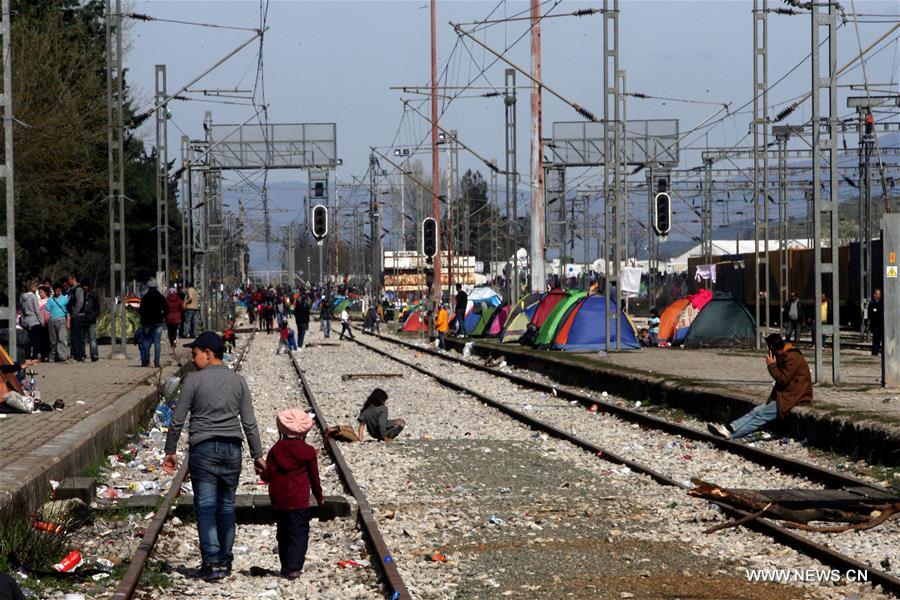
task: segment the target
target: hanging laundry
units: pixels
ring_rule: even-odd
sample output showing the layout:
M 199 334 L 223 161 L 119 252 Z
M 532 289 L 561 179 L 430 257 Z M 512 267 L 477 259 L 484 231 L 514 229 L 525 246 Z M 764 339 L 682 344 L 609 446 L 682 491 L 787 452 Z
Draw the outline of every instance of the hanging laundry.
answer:
M 621 290 L 625 297 L 630 298 L 637 296 L 640 292 L 641 274 L 641 269 L 633 267 L 624 267 L 620 275 L 620 284 Z
M 714 285 L 716 282 L 716 264 L 704 264 L 696 266 L 695 277 L 695 281 L 700 281 L 709 279 Z

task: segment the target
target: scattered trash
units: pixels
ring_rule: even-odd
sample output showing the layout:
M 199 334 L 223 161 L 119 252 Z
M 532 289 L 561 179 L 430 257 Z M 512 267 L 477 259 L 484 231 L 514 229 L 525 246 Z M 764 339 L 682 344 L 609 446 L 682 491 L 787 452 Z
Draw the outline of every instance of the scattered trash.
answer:
M 107 573 L 103 572 L 92 575 L 91 578 L 95 581 L 99 581 L 103 579 L 108 578 L 110 575 Z
M 447 563 L 447 556 L 444 554 L 439 552 L 435 552 L 428 557 L 431 562 L 436 562 Z
M 601 397 L 606 398 L 609 396 L 608 392 L 604 391 L 601 393 Z
M 588 410 L 592 413 L 597 413 L 598 409 L 599 408 L 597 404 L 594 404 L 590 406 Z
M 362 568 L 363 565 L 355 561 L 351 560 L 342 560 L 337 563 L 339 567 L 346 569 L 351 567 Z
M 32 523 L 32 527 L 37 530 L 42 531 L 46 531 L 50 533 L 56 534 L 60 534 L 64 531 L 64 527 L 61 525 L 49 522 L 41 521 L 36 521 Z
M 533 409 L 532 405 L 528 404 L 526 404 L 523 406 L 523 410 L 528 411 L 532 411 Z
M 81 553 L 77 550 L 72 550 L 69 554 L 64 557 L 60 562 L 53 565 L 54 570 L 65 573 L 72 572 L 84 563 Z
M 86 404 L 85 401 L 79 400 L 75 402 L 77 403 L 75 404 L 80 405 L 84 405 Z
M 503 494 L 507 494 L 512 492 L 511 488 L 507 487 L 502 487 L 498 489 L 499 493 Z
M 641 407 L 642 406 L 642 402 L 640 401 L 636 401 L 634 407 L 636 409 Z
M 778 441 L 778 445 L 786 445 L 790 443 L 790 439 L 787 437 L 783 437 Z
M 504 522 L 504 520 L 496 515 L 490 515 L 488 518 L 488 522 L 491 524 L 498 525 L 502 525 Z
M 389 555 L 384 558 L 384 562 L 385 564 L 389 564 L 393 563 L 393 559 L 392 556 Z
M 245 554 L 249 553 L 250 549 L 248 546 L 244 545 L 235 545 L 237 546 L 233 546 L 232 550 L 234 554 Z

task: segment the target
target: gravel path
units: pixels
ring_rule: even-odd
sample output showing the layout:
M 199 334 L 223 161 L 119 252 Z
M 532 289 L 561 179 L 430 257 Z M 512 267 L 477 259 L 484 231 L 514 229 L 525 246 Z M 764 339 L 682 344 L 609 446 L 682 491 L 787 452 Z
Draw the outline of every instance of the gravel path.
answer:
M 868 586 L 843 582 L 835 588 L 809 584 L 790 586 L 746 582 L 746 569 L 805 568 L 828 570 L 814 561 L 753 532 L 732 529 L 709 536 L 701 532 L 722 517 L 706 503 L 599 460 L 565 442 L 543 437 L 466 395 L 454 393 L 428 377 L 349 342 L 306 349 L 299 358 L 328 422 L 352 424 L 366 395 L 376 385 L 388 390 L 390 416 L 406 418 L 408 428 L 392 446 L 373 441 L 344 445 L 344 453 L 377 513 L 379 525 L 404 579 L 415 598 L 565 596 L 591 598 L 641 598 L 674 597 L 709 598 L 843 598 L 854 593 L 865 599 L 881 597 Z M 646 441 L 647 432 L 614 424 L 610 418 L 574 410 L 552 398 L 527 398 L 515 386 L 469 369 L 454 375 L 443 365 L 442 371 L 470 386 L 484 385 L 494 398 L 506 399 L 520 409 L 527 402 L 538 417 L 566 419 L 586 438 L 598 431 L 600 443 L 615 438 L 639 460 L 666 447 Z M 687 477 L 705 473 L 721 483 L 720 473 L 736 467 L 706 447 L 671 446 L 667 465 Z M 778 475 L 747 464 L 749 473 L 732 474 L 737 480 L 771 484 Z M 399 373 L 402 378 L 341 380 L 342 373 Z M 428 560 L 434 552 L 446 554 L 447 563 Z M 695 467 L 718 460 L 718 469 Z M 414 354 L 391 345 L 392 354 Z
M 820 484 L 764 467 L 718 449 L 708 444 L 652 430 L 646 430 L 605 413 L 591 413 L 578 404 L 564 401 L 547 394 L 524 388 L 506 380 L 421 352 L 417 352 L 367 336 L 365 341 L 419 366 L 435 371 L 474 390 L 504 402 L 535 417 L 581 437 L 624 457 L 653 466 L 658 471 L 686 484 L 694 477 L 732 488 L 774 489 L 789 488 L 824 489 Z M 807 537 L 857 559 L 868 566 L 900 576 L 900 519 L 894 518 L 874 530 L 836 534 L 802 533 Z M 792 446 L 797 459 L 807 460 L 809 455 L 801 444 L 788 444 L 777 448 Z M 606 402 L 622 402 L 617 398 L 603 397 Z M 835 465 L 821 459 L 825 466 L 834 469 Z

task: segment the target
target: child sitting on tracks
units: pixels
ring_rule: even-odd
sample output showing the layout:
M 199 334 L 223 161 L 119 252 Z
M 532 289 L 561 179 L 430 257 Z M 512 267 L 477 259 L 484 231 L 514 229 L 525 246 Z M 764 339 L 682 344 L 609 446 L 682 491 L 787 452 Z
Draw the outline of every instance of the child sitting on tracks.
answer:
M 262 480 L 269 483 L 269 493 L 273 509 L 276 515 L 278 549 L 282 576 L 290 580 L 298 578 L 302 571 L 308 546 L 310 514 L 309 507 L 309 497 L 311 491 L 320 506 L 325 504 L 320 482 L 315 449 L 305 442 L 305 437 L 314 424 L 308 413 L 299 409 L 290 409 L 277 413 L 277 426 L 281 439 L 272 447 L 267 456 L 265 469 L 259 474 Z
M 297 346 L 294 331 L 288 326 L 286 321 L 283 321 L 279 327 L 279 341 L 276 354 L 281 354 L 282 349 L 297 351 Z
M 363 442 L 364 438 L 364 431 L 368 431 L 369 435 L 377 440 L 381 440 L 390 443 L 399 435 L 405 426 L 405 421 L 401 419 L 388 420 L 388 410 L 385 404 L 388 398 L 387 392 L 379 388 L 375 388 L 364 403 L 357 419 L 358 425 L 358 441 Z

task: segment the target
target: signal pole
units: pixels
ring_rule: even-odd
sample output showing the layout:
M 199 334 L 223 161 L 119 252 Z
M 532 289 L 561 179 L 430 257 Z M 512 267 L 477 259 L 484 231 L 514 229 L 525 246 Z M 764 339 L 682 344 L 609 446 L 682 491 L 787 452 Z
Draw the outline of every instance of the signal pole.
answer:
M 532 62 L 531 67 L 532 84 L 531 101 L 532 123 L 531 156 L 531 234 L 530 253 L 531 265 L 531 291 L 542 291 L 546 288 L 545 265 L 545 206 L 542 155 L 542 149 L 541 62 L 540 13 L 540 0 L 531 0 L 531 48 Z
M 753 32 L 754 38 L 753 66 L 754 76 L 753 102 L 754 112 L 753 128 L 754 146 L 754 207 L 755 239 L 754 244 L 755 316 L 757 328 L 756 341 L 756 349 L 761 348 L 761 337 L 767 333 L 769 322 L 769 275 L 768 244 L 769 238 L 768 147 L 767 96 L 768 86 L 767 79 L 768 0 L 754 0 L 753 18 L 754 22 Z M 760 251 L 760 242 L 764 239 L 765 247 Z M 763 320 L 767 329 L 761 329 L 760 325 Z M 760 265 L 764 265 L 763 273 L 760 272 Z

